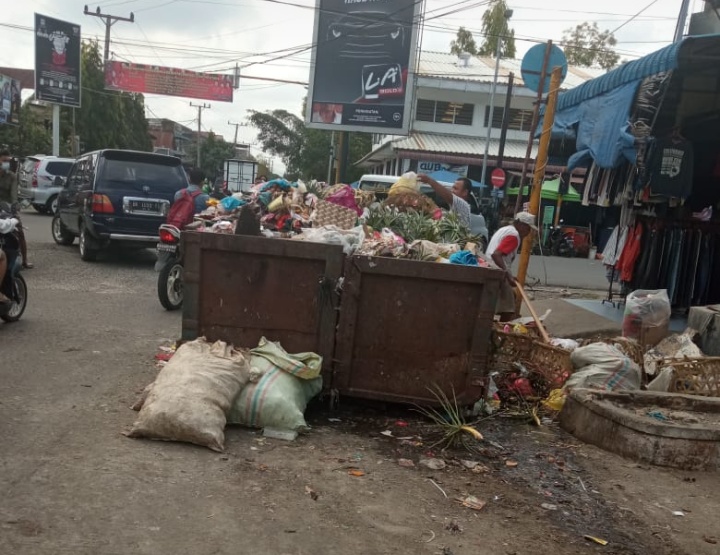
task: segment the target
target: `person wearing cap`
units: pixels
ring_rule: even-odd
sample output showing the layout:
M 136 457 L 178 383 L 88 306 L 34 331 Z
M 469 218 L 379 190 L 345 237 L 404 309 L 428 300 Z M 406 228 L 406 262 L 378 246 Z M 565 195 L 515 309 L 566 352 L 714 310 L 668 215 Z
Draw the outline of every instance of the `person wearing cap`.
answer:
M 521 212 L 515 215 L 513 223 L 497 230 L 493 235 L 486 250 L 486 254 L 490 257 L 497 267 L 505 272 L 506 279 L 502 281 L 495 312 L 500 315 L 500 321 L 505 323 L 516 318 L 514 289 L 517 284 L 516 280 L 512 273 L 512 265 L 523 239 L 533 231 L 537 231 L 536 216 L 527 212 Z

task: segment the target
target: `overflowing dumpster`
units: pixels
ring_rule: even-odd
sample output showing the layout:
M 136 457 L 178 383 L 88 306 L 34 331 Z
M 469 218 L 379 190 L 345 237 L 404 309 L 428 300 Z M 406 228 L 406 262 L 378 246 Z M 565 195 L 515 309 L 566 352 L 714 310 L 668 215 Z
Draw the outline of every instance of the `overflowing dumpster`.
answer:
M 341 246 L 284 239 L 208 233 L 184 233 L 185 269 L 185 293 L 182 336 L 185 341 L 204 336 L 211 341 L 222 340 L 240 347 L 254 347 L 262 336 L 280 343 L 290 352 L 315 351 L 323 357 L 324 387 L 345 396 L 409 403 L 429 403 L 435 398 L 427 389 L 438 385 L 448 394 L 455 393 L 459 402 L 470 403 L 482 396 L 487 369 L 494 310 L 502 273 L 495 269 L 359 255 L 345 256 Z

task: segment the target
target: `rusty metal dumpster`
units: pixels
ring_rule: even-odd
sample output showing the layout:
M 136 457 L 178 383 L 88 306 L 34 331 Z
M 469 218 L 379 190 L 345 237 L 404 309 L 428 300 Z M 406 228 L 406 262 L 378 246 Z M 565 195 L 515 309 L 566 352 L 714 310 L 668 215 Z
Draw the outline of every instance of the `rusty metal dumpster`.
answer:
M 491 269 L 397 259 L 353 256 L 346 259 L 340 316 L 336 339 L 335 359 L 332 386 L 342 395 L 400 402 L 425 403 L 435 400 L 428 387 L 439 386 L 449 395 L 454 391 L 460 402 L 475 402 L 482 394 L 487 367 L 494 311 L 502 273 Z
M 336 287 L 342 271 L 344 255 L 341 246 L 276 239 L 207 233 L 183 233 L 185 252 L 183 322 L 182 338 L 189 340 L 203 335 L 212 341 L 223 340 L 240 347 L 254 348 L 262 336 L 281 343 L 288 352 L 316 352 L 323 357 L 323 373 L 328 384 L 333 355 L 338 299 Z

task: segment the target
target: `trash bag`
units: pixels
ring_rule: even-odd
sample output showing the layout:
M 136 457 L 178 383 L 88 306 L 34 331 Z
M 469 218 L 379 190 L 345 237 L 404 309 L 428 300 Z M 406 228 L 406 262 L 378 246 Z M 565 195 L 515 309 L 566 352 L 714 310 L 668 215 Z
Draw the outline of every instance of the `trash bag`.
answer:
M 158 375 L 153 385 L 149 388 L 136 422 L 128 433 L 128 437 L 187 442 L 207 447 L 218 452 L 224 450 L 224 430 L 227 415 L 233 401 L 250 378 L 250 368 L 246 356 L 221 340 L 212 344 L 202 338 L 182 345 Z
M 257 369 L 260 374 L 264 374 L 276 368 L 280 369 L 298 378 L 305 379 L 311 379 L 316 378 L 320 375 L 322 366 L 322 357 L 314 353 L 301 353 L 291 354 L 287 353 L 279 343 L 269 341 L 264 337 L 262 337 L 257 347 L 251 350 L 250 353 L 253 357 L 253 369 Z
M 565 383 L 564 388 L 580 387 L 585 388 L 597 388 L 609 391 L 624 390 L 640 390 L 642 376 L 640 367 L 616 347 L 605 343 L 594 343 L 586 346 L 577 348 L 571 355 L 571 360 L 576 370 Z
M 239 199 L 233 196 L 229 196 L 222 199 L 220 203 L 227 212 L 231 212 L 237 209 L 246 204 L 246 201 L 242 199 Z
M 228 419 L 228 424 L 238 424 L 252 427 L 296 431 L 303 431 L 308 428 L 304 415 L 308 402 L 322 390 L 322 378 L 300 379 L 278 368 L 274 368 L 264 374 L 256 384 L 247 384 L 234 401 Z M 250 367 L 267 360 L 257 356 L 251 356 Z
M 656 343 L 662 338 L 655 334 L 666 331 L 669 324 L 671 313 L 671 305 L 668 297 L 667 290 L 636 290 L 627 295 L 622 328 L 623 336 L 641 341 Z M 658 341 L 647 341 L 648 334 Z
M 662 340 L 652 349 L 646 352 L 644 356 L 644 365 L 645 371 L 649 376 L 654 376 L 660 372 L 662 368 L 662 362 L 667 359 L 674 359 L 681 360 L 687 358 L 695 358 L 703 356 L 701 349 L 693 342 L 693 337 L 697 335 L 697 331 L 691 328 L 687 328 L 682 334 L 677 334 L 671 335 Z
M 355 191 L 348 185 L 343 185 L 330 195 L 324 198 L 325 201 L 353 210 L 358 216 L 362 216 L 363 210 L 358 205 L 355 199 Z
M 414 172 L 408 172 L 403 174 L 397 182 L 391 186 L 388 192 L 388 196 L 391 197 L 398 194 L 405 193 L 416 193 L 420 191 L 420 185 L 418 181 L 417 176 Z
M 329 225 L 317 228 L 305 228 L 302 233 L 292 237 L 292 240 L 316 242 L 321 243 L 342 245 L 345 255 L 352 255 L 362 244 L 365 238 L 364 230 L 362 226 L 358 226 L 348 230 L 341 229 L 336 226 Z

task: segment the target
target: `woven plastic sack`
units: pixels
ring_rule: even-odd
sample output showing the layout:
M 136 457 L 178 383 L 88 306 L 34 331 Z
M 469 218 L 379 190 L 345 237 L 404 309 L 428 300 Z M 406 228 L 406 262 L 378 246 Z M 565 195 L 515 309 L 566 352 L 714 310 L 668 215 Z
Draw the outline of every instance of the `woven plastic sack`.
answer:
M 277 368 L 274 368 L 262 376 L 258 383 L 246 385 L 234 402 L 228 417 L 228 424 L 238 424 L 252 427 L 296 431 L 302 431 L 308 428 L 304 415 L 308 402 L 322 390 L 322 377 L 307 380 L 297 378 Z M 253 355 L 250 363 L 252 367 L 267 360 Z
M 583 347 L 578 347 L 571 355 L 571 360 L 576 370 L 565 383 L 564 388 L 580 387 L 585 388 L 597 388 L 609 391 L 624 390 L 639 390 L 641 383 L 641 368 L 616 347 L 603 343 L 594 343 Z
M 224 450 L 224 430 L 227 415 L 234 399 L 249 380 L 250 368 L 245 356 L 221 340 L 211 345 L 202 338 L 182 345 L 158 375 L 148 392 L 137 419 L 127 437 L 186 442 L 207 447 L 216 451 Z
M 325 201 L 354 211 L 357 216 L 361 216 L 363 212 L 361 208 L 358 205 L 355 198 L 355 191 L 348 185 L 342 185 L 335 191 L 328 195 L 324 199 Z
M 313 215 L 313 226 L 318 227 L 335 226 L 341 229 L 348 230 L 356 226 L 358 216 L 354 210 L 329 202 L 323 200 L 319 200 L 316 205 L 316 209 Z
M 302 379 L 311 379 L 316 378 L 320 375 L 322 367 L 322 357 L 314 353 L 301 353 L 291 354 L 287 353 L 279 343 L 269 341 L 264 337 L 262 337 L 257 347 L 251 350 L 250 354 L 253 358 L 253 370 L 257 369 L 260 374 L 264 374 L 276 368 Z

